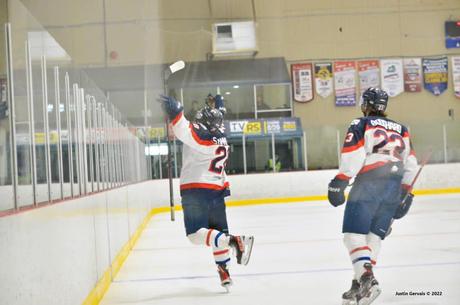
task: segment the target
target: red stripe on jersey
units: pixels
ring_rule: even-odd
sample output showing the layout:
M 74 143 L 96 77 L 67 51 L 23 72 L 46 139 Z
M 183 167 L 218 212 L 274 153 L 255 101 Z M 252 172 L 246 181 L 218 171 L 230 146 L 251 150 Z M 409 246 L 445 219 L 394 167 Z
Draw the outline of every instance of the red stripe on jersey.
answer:
M 361 139 L 358 143 L 352 146 L 343 147 L 342 151 L 340 152 L 345 153 L 349 152 L 354 151 L 362 147 L 363 147 L 364 143 L 364 139 Z
M 372 251 L 370 247 L 366 246 L 362 246 L 364 247 L 360 247 L 353 249 L 350 253 L 350 255 L 354 253 L 359 251 L 366 250 Z
M 409 133 L 406 131 L 405 131 L 402 136 L 405 138 L 408 138 L 409 137 Z
M 340 180 L 347 180 L 347 181 L 351 179 L 352 178 L 346 175 L 341 173 L 337 175 L 336 178 Z
M 210 246 L 210 240 L 211 234 L 213 230 L 214 229 L 209 229 L 207 234 L 206 241 L 206 245 L 209 246 Z
M 364 173 L 369 171 L 383 166 L 387 164 L 387 162 L 379 161 L 381 162 L 372 163 L 374 164 L 367 165 L 362 168 L 359 173 Z
M 219 185 L 204 183 L 191 183 L 179 185 L 181 190 L 196 189 L 204 189 L 219 190 L 223 190 L 229 187 L 229 182 L 225 182 L 223 186 Z
M 225 254 L 229 252 L 229 249 L 227 249 L 225 250 L 213 252 L 213 255 L 217 256 L 220 255 Z
M 415 151 L 412 149 L 411 150 L 409 156 L 413 156 L 416 157 Z
M 180 112 L 171 122 L 172 125 L 176 125 L 178 122 L 183 116 L 183 112 Z
M 189 127 L 191 131 L 192 136 L 197 143 L 201 145 L 208 146 L 215 145 L 215 143 L 213 141 L 209 140 L 202 140 L 199 136 L 194 129 L 193 125 L 191 124 L 190 123 Z

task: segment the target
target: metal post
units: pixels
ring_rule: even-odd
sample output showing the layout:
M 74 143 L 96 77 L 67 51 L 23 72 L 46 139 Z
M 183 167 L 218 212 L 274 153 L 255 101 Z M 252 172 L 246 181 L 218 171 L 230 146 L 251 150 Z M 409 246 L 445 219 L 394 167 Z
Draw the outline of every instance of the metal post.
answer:
M 273 173 L 277 172 L 276 171 L 276 167 L 275 150 L 275 135 L 276 134 L 272 133 L 272 161 Z
M 178 168 L 177 163 L 178 165 L 177 154 L 177 149 L 176 136 L 174 136 L 173 143 L 174 159 L 174 168 L 175 178 L 179 177 L 178 176 Z
M 101 189 L 104 190 L 106 189 L 106 182 L 105 184 L 106 179 L 105 164 L 106 164 L 105 153 L 105 133 L 103 120 L 104 116 L 103 111 L 104 113 L 104 109 L 102 103 L 98 103 L 98 118 L 99 140 L 99 150 L 100 154 L 99 159 L 101 183 Z
M 88 129 L 88 135 L 89 135 L 88 139 L 89 161 L 89 171 L 90 187 L 91 191 L 89 192 L 94 192 L 94 164 L 93 155 L 94 135 L 94 131 L 93 127 L 94 125 L 92 121 L 92 109 L 93 111 L 91 96 L 87 95 L 86 96 L 86 117 Z
M 11 178 L 13 190 L 13 197 L 14 209 L 18 209 L 18 169 L 17 158 L 16 135 L 16 115 L 15 111 L 14 88 L 13 61 L 12 52 L 11 29 L 11 24 L 6 22 L 5 27 L 5 37 L 7 73 L 7 89 L 8 113 L 10 128 L 10 134 L 9 138 L 10 142 L 10 156 Z
M 158 158 L 159 171 L 160 179 L 162 179 L 162 168 L 161 151 L 161 140 L 159 135 L 157 139 L 158 147 L 158 154 L 159 160 Z
M 75 153 L 77 181 L 79 192 L 78 194 L 81 195 L 82 194 L 81 175 L 81 160 L 80 141 L 81 143 L 80 137 L 79 114 L 78 116 L 79 110 L 79 96 L 78 98 L 79 93 L 78 84 L 73 84 L 73 101 L 74 115 L 75 131 L 74 129 L 75 135 Z
M 108 148 L 109 142 L 108 130 L 107 121 L 107 102 L 106 102 L 102 112 L 103 117 L 102 124 L 103 122 L 104 136 L 104 162 L 105 188 L 108 189 L 110 188 L 110 178 L 109 157 L 109 146 Z
M 447 143 L 447 131 L 446 126 L 447 125 L 443 124 L 443 145 L 444 159 L 444 163 L 447 163 L 448 161 Z
M 27 89 L 28 111 L 29 126 L 30 148 L 30 158 L 31 168 L 32 184 L 33 200 L 33 204 L 36 205 L 37 203 L 37 184 L 36 161 L 36 154 L 35 131 L 34 109 L 34 105 L 33 96 L 34 98 L 33 89 L 32 66 L 31 62 L 30 45 L 28 41 L 26 41 L 26 73 Z
M 341 158 L 341 150 L 340 135 L 340 131 L 338 130 L 336 131 L 337 141 L 337 151 L 338 165 L 340 168 Z
M 69 181 L 70 185 L 71 197 L 74 197 L 74 183 L 73 160 L 73 136 L 71 112 L 70 91 L 70 85 L 69 76 L 67 72 L 65 75 L 65 102 L 67 121 L 67 134 L 68 144 L 67 142 L 68 150 Z
M 123 164 L 122 145 L 122 136 L 121 121 L 120 123 L 121 116 L 120 112 L 116 109 L 116 114 L 117 134 L 117 143 L 118 161 L 119 167 L 118 186 L 122 185 L 123 179 L 122 181 Z
M 307 132 L 303 131 L 303 145 L 304 155 L 304 159 L 305 171 L 308 171 L 308 166 L 307 149 L 307 140 L 306 133 Z
M 115 107 L 111 103 L 111 108 L 112 112 L 111 117 L 111 125 L 112 133 L 111 131 L 112 137 L 112 149 L 113 161 L 114 177 L 113 182 L 114 180 L 114 186 L 119 186 L 117 185 L 118 181 L 118 156 L 116 148 L 116 128 L 115 111 Z
M 244 174 L 247 174 L 247 164 L 246 147 L 246 137 L 244 133 L 243 132 L 242 138 L 243 158 L 243 162 Z
M 94 135 L 95 159 L 96 183 L 96 187 L 97 191 L 100 191 L 100 163 L 99 144 L 100 140 L 99 125 L 98 119 L 99 115 L 99 110 L 97 106 L 97 102 L 93 96 L 93 101 L 92 105 L 93 111 L 94 131 Z
M 88 164 L 87 141 L 87 127 L 86 116 L 85 112 L 89 111 L 88 110 L 87 104 L 85 102 L 85 98 L 84 89 L 80 87 L 80 106 L 81 104 L 80 114 L 82 129 L 81 128 L 82 138 L 82 153 L 83 151 L 82 157 L 83 181 L 84 185 L 83 189 L 85 194 L 89 193 L 88 192 Z
M 121 181 L 123 186 L 125 183 L 126 176 L 125 173 L 125 152 L 124 148 L 125 140 L 124 141 L 125 135 L 125 130 L 123 124 L 122 125 L 121 120 L 122 118 L 121 113 L 119 113 L 120 127 L 120 152 L 121 158 L 120 156 L 121 162 Z
M 44 124 L 45 140 L 45 163 L 46 177 L 48 193 L 48 202 L 51 202 L 52 198 L 51 181 L 52 181 L 51 170 L 51 166 L 49 134 L 49 126 L 48 105 L 47 70 L 46 58 L 43 54 L 41 58 L 42 82 L 42 86 L 43 108 Z
M 55 65 L 54 69 L 55 89 L 55 98 L 56 120 L 58 136 L 57 150 L 58 164 L 58 173 L 60 189 L 60 199 L 64 199 L 63 178 L 63 164 L 62 141 L 61 119 L 60 114 L 60 90 L 59 71 L 59 67 Z

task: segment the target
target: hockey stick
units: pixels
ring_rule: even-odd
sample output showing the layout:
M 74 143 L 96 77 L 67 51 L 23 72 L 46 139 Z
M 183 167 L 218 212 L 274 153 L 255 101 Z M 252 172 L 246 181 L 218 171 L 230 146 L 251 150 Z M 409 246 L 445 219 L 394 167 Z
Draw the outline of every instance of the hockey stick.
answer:
M 427 154 L 424 159 L 423 159 L 417 172 L 416 175 L 413 180 L 408 189 L 407 193 L 403 199 L 402 202 L 404 202 L 412 191 L 415 184 L 423 168 L 427 163 L 431 157 L 432 153 L 432 148 L 430 148 Z
M 166 127 L 166 133 L 168 153 L 167 160 L 167 164 L 169 185 L 170 205 L 171 221 L 175 221 L 174 198 L 173 189 L 172 170 L 171 139 L 170 141 L 169 125 L 170 123 L 167 115 L 165 119 Z M 168 95 L 168 81 L 171 75 L 185 68 L 185 64 L 183 60 L 179 60 L 169 66 L 163 72 L 164 85 L 164 89 L 165 95 Z M 177 159 L 176 162 L 177 165 Z
M 420 166 L 413 180 L 408 189 L 406 194 L 402 200 L 401 201 L 400 205 L 402 205 L 403 201 L 404 203 L 408 197 L 411 193 L 416 182 L 417 181 L 420 174 L 425 165 L 426 165 L 431 157 L 432 153 L 432 148 L 430 147 L 428 152 L 420 164 Z M 386 235 L 384 236 L 386 237 L 391 234 L 392 229 L 392 225 L 394 221 L 394 218 L 392 218 L 391 221 L 389 228 Z

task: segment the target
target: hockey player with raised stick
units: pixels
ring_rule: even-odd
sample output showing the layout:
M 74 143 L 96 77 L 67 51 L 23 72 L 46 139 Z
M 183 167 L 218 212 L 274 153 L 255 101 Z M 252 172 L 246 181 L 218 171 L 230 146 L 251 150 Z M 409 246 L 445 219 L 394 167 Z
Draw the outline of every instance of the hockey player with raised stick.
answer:
M 369 305 L 381 292 L 373 271 L 382 241 L 386 236 L 393 218 L 400 218 L 406 214 L 413 200 L 413 195 L 408 193 L 409 187 L 416 174 L 417 166 L 417 161 L 411 146 L 408 130 L 405 126 L 387 118 L 385 112 L 389 98 L 385 91 L 375 88 L 369 88 L 362 94 L 361 109 L 364 116 L 352 121 L 347 133 L 341 155 L 341 161 L 339 172 L 329 184 L 328 191 L 329 202 L 335 207 L 345 203 L 344 189 L 349 185 L 350 178 L 356 177 L 349 194 L 344 215 L 342 231 L 344 235 L 344 243 L 349 253 L 354 271 L 351 289 L 342 295 L 344 305 Z
M 232 283 L 228 268 L 230 260 L 230 249 L 234 251 L 238 264 L 246 265 L 249 261 L 254 240 L 253 236 L 235 236 L 229 234 L 226 214 L 225 197 L 230 195 L 229 184 L 226 178 L 225 168 L 228 158 L 229 148 L 223 126 L 223 117 L 225 110 L 222 97 L 218 95 L 212 98 L 212 104 L 208 95 L 206 106 L 198 111 L 193 122 L 188 122 L 183 113 L 183 106 L 173 98 L 161 95 L 160 100 L 164 110 L 170 119 L 175 136 L 184 143 L 183 154 L 183 164 L 180 177 L 180 187 L 186 234 L 189 239 L 193 244 L 211 247 L 222 285 L 228 291 Z

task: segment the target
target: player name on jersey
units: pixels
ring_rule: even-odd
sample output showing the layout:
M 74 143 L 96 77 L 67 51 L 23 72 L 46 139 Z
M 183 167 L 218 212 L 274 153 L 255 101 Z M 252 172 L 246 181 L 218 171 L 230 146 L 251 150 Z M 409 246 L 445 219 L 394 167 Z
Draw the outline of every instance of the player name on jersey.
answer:
M 403 132 L 402 131 L 402 127 L 400 124 L 382 119 L 374 119 L 376 120 L 371 120 L 370 123 L 373 126 L 381 126 L 388 130 L 391 130 L 396 131 L 399 133 Z

